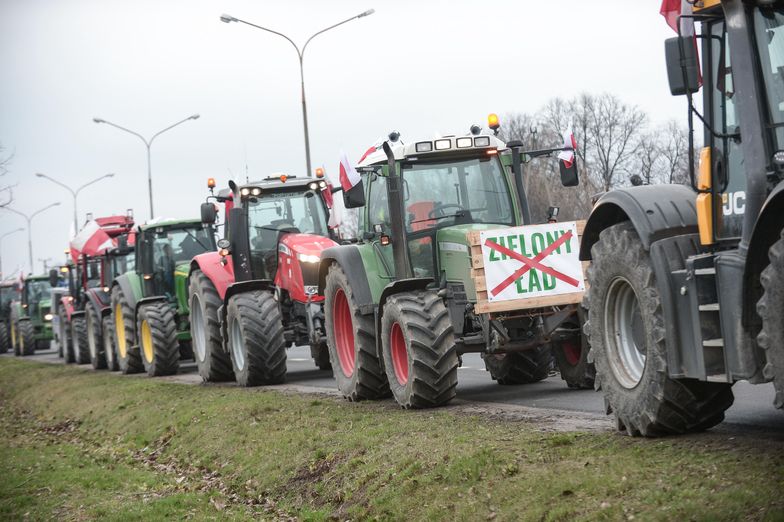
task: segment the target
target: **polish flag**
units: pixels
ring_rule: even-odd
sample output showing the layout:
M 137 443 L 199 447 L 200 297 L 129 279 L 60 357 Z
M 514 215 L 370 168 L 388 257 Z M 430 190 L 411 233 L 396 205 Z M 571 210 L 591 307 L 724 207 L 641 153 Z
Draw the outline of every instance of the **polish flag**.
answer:
M 357 163 L 359 164 L 363 162 L 368 156 L 381 148 L 383 143 L 385 140 L 384 136 L 379 138 L 371 147 L 367 149 Z
M 570 150 L 563 150 L 558 154 L 558 158 L 563 161 L 566 167 L 569 168 L 571 167 L 575 157 L 574 152 L 577 148 L 577 143 L 571 130 L 565 135 L 564 142 L 564 148 L 568 149 Z
M 70 250 L 73 261 L 77 262 L 81 254 L 91 256 L 95 256 L 101 254 L 107 249 L 116 246 L 115 241 L 111 238 L 106 233 L 95 220 L 91 220 L 84 227 L 72 240 L 70 244 Z
M 359 174 L 351 164 L 346 156 L 345 152 L 341 151 L 339 171 L 339 178 L 341 186 L 344 191 L 348 191 L 353 187 L 358 184 L 361 178 Z
M 689 16 L 693 13 L 693 8 L 692 4 L 686 0 L 663 0 L 660 9 L 660 13 L 665 19 L 667 24 L 677 33 L 678 31 L 678 21 L 680 16 Z M 681 18 L 681 36 L 689 36 L 694 35 L 694 20 L 690 18 Z

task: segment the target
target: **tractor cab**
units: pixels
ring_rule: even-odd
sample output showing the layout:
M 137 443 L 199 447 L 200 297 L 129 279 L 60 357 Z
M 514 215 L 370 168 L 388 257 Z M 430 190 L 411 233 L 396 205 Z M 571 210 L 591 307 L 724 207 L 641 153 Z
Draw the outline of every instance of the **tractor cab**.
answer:
M 33 317 L 43 316 L 49 313 L 51 294 L 51 286 L 48 275 L 46 276 L 36 276 L 25 279 L 22 297 L 22 305 L 28 316 Z
M 4 320 L 10 315 L 11 303 L 18 299 L 19 294 L 16 283 L 11 281 L 0 283 L 0 321 Z

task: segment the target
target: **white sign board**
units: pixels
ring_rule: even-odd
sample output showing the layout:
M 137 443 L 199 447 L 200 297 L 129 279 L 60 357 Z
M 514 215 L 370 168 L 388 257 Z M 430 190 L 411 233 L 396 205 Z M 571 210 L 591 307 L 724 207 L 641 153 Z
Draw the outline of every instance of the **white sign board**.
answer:
M 585 290 L 582 264 L 579 258 L 579 241 L 575 222 L 561 222 L 482 231 L 480 237 L 488 301 L 494 302 L 581 292 Z

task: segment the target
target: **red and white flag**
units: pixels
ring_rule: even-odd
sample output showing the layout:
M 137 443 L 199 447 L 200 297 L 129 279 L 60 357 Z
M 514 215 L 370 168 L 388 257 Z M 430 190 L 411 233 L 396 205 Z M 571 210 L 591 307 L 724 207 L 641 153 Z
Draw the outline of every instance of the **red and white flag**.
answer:
M 84 227 L 71 241 L 70 248 L 72 259 L 76 262 L 81 254 L 92 256 L 100 255 L 109 248 L 116 246 L 115 242 L 100 226 L 95 220 L 90 220 Z
M 678 23 L 679 17 L 692 15 L 693 7 L 691 3 L 686 0 L 663 0 L 660 9 L 660 13 L 665 19 L 667 24 L 677 33 L 678 31 Z M 690 18 L 681 18 L 681 36 L 689 36 L 694 35 L 694 20 Z
M 381 148 L 386 138 L 382 136 L 369 148 L 367 149 L 357 163 L 359 164 L 363 162 L 368 156 Z
M 577 143 L 572 131 L 570 129 L 564 138 L 564 148 L 568 150 L 563 150 L 558 154 L 558 158 L 563 161 L 566 167 L 569 168 L 571 167 L 574 161 L 575 155 L 574 153 L 577 149 Z
M 351 164 L 346 156 L 345 152 L 341 151 L 339 171 L 339 178 L 342 189 L 345 191 L 349 190 L 360 182 L 360 175 Z

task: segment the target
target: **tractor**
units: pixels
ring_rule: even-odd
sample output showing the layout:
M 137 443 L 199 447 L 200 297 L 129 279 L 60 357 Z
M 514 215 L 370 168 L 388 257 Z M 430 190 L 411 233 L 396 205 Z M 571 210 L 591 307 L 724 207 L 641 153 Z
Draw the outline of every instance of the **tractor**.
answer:
M 227 238 L 218 242 L 220 250 L 196 256 L 191 264 L 190 285 L 191 330 L 195 355 L 201 376 L 207 381 L 235 379 L 242 386 L 280 383 L 286 378 L 286 346 L 310 344 L 313 359 L 320 369 L 330 369 L 324 325 L 323 298 L 317 295 L 318 262 L 322 251 L 337 244 L 327 222 L 329 185 L 321 178 L 298 178 L 284 174 L 241 186 L 230 181 L 230 190 L 222 191 L 214 199 L 227 205 Z M 215 218 L 214 202 L 202 204 L 202 214 L 206 222 L 213 223 Z
M 707 0 L 695 2 L 693 14 L 678 17 L 678 36 L 664 41 L 670 93 L 686 98 L 688 105 L 690 186 L 654 185 L 611 190 L 599 199 L 587 222 L 581 246 L 581 259 L 590 260 L 587 331 L 596 368 L 596 384 L 604 396 L 608 414 L 613 413 L 618 430 L 633 436 L 660 436 L 705 430 L 721 422 L 734 399 L 731 386 L 740 379 L 756 383 L 772 382 L 775 389 L 774 406 L 784 408 L 784 173 L 784 12 L 781 2 L 757 0 Z M 694 115 L 703 123 L 703 145 L 695 168 Z M 703 113 L 698 112 L 693 100 L 701 89 Z
M 116 249 L 118 245 L 127 246 L 129 236 L 134 224 L 132 211 L 129 209 L 126 215 L 116 215 L 90 219 L 71 243 L 70 253 L 73 259 L 71 263 L 60 268 L 61 272 L 68 274 L 69 293 L 61 298 L 58 321 L 66 363 L 91 364 L 96 370 L 108 367 L 103 344 L 103 330 L 102 319 L 110 314 L 109 298 L 109 285 L 114 277 L 111 273 L 111 258 L 106 252 L 110 249 Z M 54 282 L 58 277 L 58 270 L 52 269 L 49 276 Z
M 557 148 L 523 152 L 521 142 L 506 143 L 474 126 L 469 134 L 403 144 L 397 132 L 358 164 L 359 183 L 342 193 L 346 208 L 361 208 L 358 242 L 325 249 L 319 263 L 319 294 L 324 296 L 327 339 L 333 371 L 340 393 L 349 400 L 376 399 L 391 394 L 403 408 L 427 408 L 446 404 L 456 395 L 457 375 L 462 353 L 480 353 L 491 376 L 501 384 L 527 384 L 547 378 L 552 363 L 551 342 L 561 346 L 565 340 L 579 347 L 576 306 L 494 314 L 476 313 L 477 290 L 471 277 L 471 257 L 467 234 L 478 231 L 531 224 L 523 180 L 522 164 L 534 157 L 543 157 L 565 149 Z M 563 185 L 577 185 L 576 164 L 560 163 Z M 499 126 L 496 115 L 490 115 L 490 127 L 497 132 Z
M 178 371 L 180 359 L 191 357 L 188 297 L 188 277 L 191 260 L 196 256 L 216 249 L 213 225 L 203 225 L 201 219 L 179 220 L 157 219 L 135 228 L 134 268 L 116 277 L 111 284 L 111 307 L 114 335 L 114 354 L 121 372 L 128 374 L 145 371 L 149 376 L 171 375 Z
M 21 301 L 13 303 L 11 307 L 11 343 L 15 355 L 33 355 L 36 349 L 41 350 L 48 348 L 53 336 L 52 330 L 51 297 L 51 286 L 48 275 L 38 275 L 25 278 L 22 289 Z
M 19 291 L 17 282 L 8 280 L 0 283 L 0 353 L 6 353 L 11 347 L 11 325 L 10 321 L 12 306 L 14 306 L 14 302 L 19 300 Z

